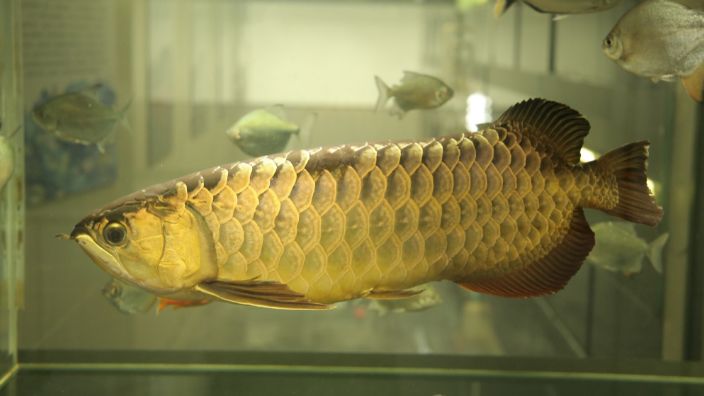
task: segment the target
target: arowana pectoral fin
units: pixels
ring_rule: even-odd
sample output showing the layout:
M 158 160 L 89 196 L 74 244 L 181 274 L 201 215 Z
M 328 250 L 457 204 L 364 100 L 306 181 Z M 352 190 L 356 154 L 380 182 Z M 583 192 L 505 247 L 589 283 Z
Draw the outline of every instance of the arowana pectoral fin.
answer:
M 696 69 L 692 75 L 682 78 L 682 82 L 687 92 L 692 99 L 700 103 L 703 99 L 704 93 L 704 64 Z
M 326 304 L 316 303 L 306 299 L 304 295 L 294 292 L 285 285 L 280 283 L 268 281 L 246 280 L 225 282 L 221 281 L 205 282 L 196 286 L 196 290 L 207 295 L 223 301 L 238 304 L 276 309 L 295 310 L 325 310 L 334 308 L 334 306 Z

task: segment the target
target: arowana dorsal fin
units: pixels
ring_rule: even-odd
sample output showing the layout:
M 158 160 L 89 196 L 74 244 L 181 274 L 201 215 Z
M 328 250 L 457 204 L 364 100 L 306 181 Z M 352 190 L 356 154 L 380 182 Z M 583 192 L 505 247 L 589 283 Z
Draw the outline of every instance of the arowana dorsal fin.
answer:
M 497 278 L 487 278 L 457 282 L 462 286 L 473 291 L 505 297 L 533 297 L 557 292 L 565 286 L 569 280 L 579 269 L 594 245 L 595 241 L 594 234 L 588 224 L 581 207 L 574 210 L 569 229 L 560 243 L 551 250 L 548 254 L 525 268 Z
M 580 113 L 565 105 L 543 99 L 530 99 L 514 105 L 501 115 L 492 125 L 497 125 L 505 123 L 518 122 L 533 128 L 518 131 L 536 140 L 535 145 L 537 150 L 549 148 L 552 153 L 568 164 L 577 164 L 580 159 L 580 152 L 584 138 L 590 130 L 590 124 Z
M 222 301 L 238 304 L 277 309 L 294 310 L 322 310 L 334 308 L 334 306 L 330 305 L 312 302 L 305 298 L 305 296 L 290 289 L 284 284 L 271 281 L 245 280 L 240 281 L 231 281 L 227 282 L 221 281 L 206 282 L 196 285 L 195 289 L 202 293 Z

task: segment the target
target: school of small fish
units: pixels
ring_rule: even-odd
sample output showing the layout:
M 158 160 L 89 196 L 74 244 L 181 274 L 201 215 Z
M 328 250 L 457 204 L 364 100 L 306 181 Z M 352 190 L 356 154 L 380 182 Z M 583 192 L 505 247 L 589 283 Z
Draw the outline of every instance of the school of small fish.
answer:
M 594 246 L 594 237 L 581 208 L 594 208 L 629 221 L 655 226 L 663 216 L 646 184 L 647 142 L 637 142 L 618 148 L 585 165 L 579 162 L 583 139 L 589 131 L 589 124 L 577 111 L 556 102 L 534 99 L 515 104 L 483 131 L 418 141 L 339 146 L 312 150 L 298 150 L 215 167 L 131 194 L 98 210 L 78 222 L 69 236 L 97 265 L 112 276 L 170 300 L 183 301 L 185 305 L 215 301 L 279 309 L 316 310 L 332 308 L 334 303 L 358 298 L 381 299 L 407 298 L 418 294 L 417 286 L 446 279 L 475 292 L 512 297 L 528 297 L 554 293 L 566 285 Z
M 704 0 L 645 0 L 634 7 L 621 18 L 603 41 L 602 48 L 606 55 L 626 70 L 637 75 L 649 78 L 654 81 L 680 79 L 692 99 L 701 102 L 704 91 Z

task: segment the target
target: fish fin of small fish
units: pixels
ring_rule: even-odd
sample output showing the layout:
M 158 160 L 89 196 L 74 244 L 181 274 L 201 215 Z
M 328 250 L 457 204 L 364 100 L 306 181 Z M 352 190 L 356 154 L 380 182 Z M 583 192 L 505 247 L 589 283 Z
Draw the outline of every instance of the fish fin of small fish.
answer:
M 416 79 L 421 78 L 427 78 L 429 77 L 435 79 L 435 78 L 428 75 L 417 72 L 405 70 L 403 72 L 403 76 L 401 80 L 401 84 L 411 82 Z
M 80 93 L 85 95 L 89 95 L 94 98 L 98 100 L 99 92 L 104 86 L 104 84 L 99 82 L 100 83 L 96 83 L 88 85 L 87 85 L 79 89 L 71 91 L 74 93 Z
M 159 303 L 157 309 L 157 313 L 160 313 L 164 310 L 169 307 L 176 309 L 191 307 L 199 306 L 208 304 L 213 301 L 209 299 L 191 300 L 181 300 L 159 297 L 158 300 Z
M 314 127 L 318 117 L 318 112 L 311 112 L 306 118 L 303 124 L 297 133 L 298 138 L 303 147 L 310 147 L 311 134 L 313 127 Z
M 590 124 L 579 112 L 563 104 L 543 99 L 534 98 L 519 103 L 506 110 L 493 124 L 497 124 L 514 121 L 523 123 L 534 127 L 524 132 L 528 135 L 540 137 L 538 140 L 541 144 L 536 148 L 544 150 L 548 147 L 560 158 L 568 164 L 574 165 L 580 162 L 580 151 L 583 145 L 583 141 L 590 129 Z
M 567 14 L 554 14 L 552 18 L 552 21 L 556 21 L 555 22 L 563 20 L 568 18 L 570 16 Z
M 266 108 L 266 112 L 267 111 L 283 120 L 287 120 L 287 114 L 285 110 L 285 106 L 282 104 L 275 104 Z
M 424 289 L 404 289 L 400 290 L 372 290 L 364 297 L 368 299 L 379 300 L 397 300 L 410 298 L 418 295 L 424 292 Z
M 495 4 L 494 11 L 495 17 L 499 17 L 505 13 L 506 11 L 516 0 L 497 0 Z
M 647 164 L 649 141 L 640 141 L 629 144 L 608 152 L 593 162 L 588 163 L 598 166 L 615 177 L 618 191 L 618 204 L 612 208 L 598 208 L 611 215 L 630 221 L 651 226 L 657 225 L 661 219 L 663 214 L 662 208 L 658 206 L 647 184 L 646 168 Z
M 581 208 L 576 208 L 573 213 L 569 230 L 558 245 L 553 248 L 548 254 L 529 265 L 523 269 L 512 272 L 502 277 L 458 282 L 463 287 L 473 291 L 500 296 L 511 297 L 528 297 L 544 295 L 556 292 L 563 288 L 569 280 L 579 269 L 593 247 L 595 242 L 595 236 L 589 226 Z
M 105 142 L 100 142 L 96 144 L 96 146 L 100 154 L 105 154 Z
M 704 64 L 703 64 L 697 68 L 694 73 L 689 76 L 682 78 L 682 82 L 689 96 L 694 100 L 698 102 L 702 102 L 704 95 Z
M 648 247 L 647 256 L 653 267 L 656 271 L 661 274 L 663 273 L 662 254 L 663 249 L 669 238 L 669 233 L 664 233 L 650 243 Z
M 388 112 L 391 116 L 395 116 L 396 117 L 400 120 L 405 116 L 406 112 L 397 102 L 395 98 L 392 98 L 388 107 Z
M 391 95 L 391 90 L 387 84 L 378 76 L 374 76 L 376 85 L 378 92 L 378 96 L 375 108 L 377 112 L 384 109 L 386 103 Z
M 311 302 L 304 295 L 294 292 L 284 284 L 270 281 L 244 280 L 242 281 L 232 281 L 228 282 L 218 281 L 202 283 L 196 286 L 196 290 L 207 295 L 223 301 L 238 304 L 276 309 L 295 310 L 323 310 L 335 308 L 331 305 Z
M 130 125 L 126 116 L 126 114 L 130 107 L 132 103 L 132 99 L 131 97 L 128 101 L 119 112 L 118 115 L 120 122 L 125 128 L 128 132 L 132 133 L 132 129 Z

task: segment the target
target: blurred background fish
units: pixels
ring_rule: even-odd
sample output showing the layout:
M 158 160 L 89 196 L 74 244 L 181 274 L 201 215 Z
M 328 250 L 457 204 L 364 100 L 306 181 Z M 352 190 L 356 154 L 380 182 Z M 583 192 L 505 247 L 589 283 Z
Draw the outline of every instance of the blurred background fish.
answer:
M 101 102 L 98 97 L 98 91 L 103 87 L 98 84 L 82 90 L 61 94 L 50 99 L 35 108 L 32 113 L 34 121 L 43 129 L 66 141 L 84 145 L 96 145 L 100 152 L 104 152 L 104 146 L 112 136 L 114 130 L 119 123 L 125 123 L 126 128 L 125 115 L 131 102 L 127 103 L 122 109 L 117 111 Z
M 406 112 L 416 109 L 431 109 L 439 107 L 453 97 L 454 91 L 445 83 L 441 80 L 432 76 L 409 71 L 403 71 L 404 75 L 399 84 L 390 87 L 379 77 L 375 75 L 375 80 L 378 91 L 378 97 L 376 105 L 376 111 L 382 110 L 388 105 L 390 114 L 398 116 L 401 119 Z
M 610 271 L 620 272 L 627 276 L 641 272 L 643 260 L 647 258 L 658 273 L 663 273 L 662 256 L 662 251 L 669 237 L 669 233 L 664 233 L 649 243 L 638 235 L 632 223 L 617 221 L 608 221 L 599 223 L 592 227 L 595 234 L 596 243 L 586 260 L 592 264 Z
M 113 278 L 104 285 L 102 292 L 103 296 L 118 310 L 123 313 L 128 314 L 145 313 L 151 309 L 155 304 L 158 298 L 155 295 L 135 286 L 132 286 L 122 281 Z
M 267 108 L 254 110 L 244 115 L 231 127 L 225 133 L 242 151 L 251 156 L 261 156 L 283 151 L 287 145 L 292 135 L 297 135 L 304 146 L 308 141 L 310 133 L 317 117 L 317 113 L 311 113 L 307 118 L 302 127 L 287 120 L 283 106 L 278 105 Z
M 599 12 L 613 7 L 623 0 L 520 0 L 521 1 L 535 10 L 542 13 L 565 14 L 573 14 Z M 495 6 L 495 16 L 501 16 L 508 8 L 519 0 L 497 0 Z
M 689 95 L 696 101 L 702 101 L 704 86 L 704 0 L 645 0 L 624 14 L 602 42 L 602 48 L 605 54 L 626 70 L 637 75 L 649 78 L 655 82 L 662 80 L 671 81 L 677 78 L 681 79 Z

